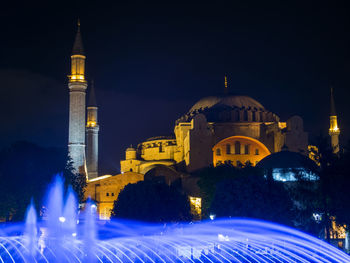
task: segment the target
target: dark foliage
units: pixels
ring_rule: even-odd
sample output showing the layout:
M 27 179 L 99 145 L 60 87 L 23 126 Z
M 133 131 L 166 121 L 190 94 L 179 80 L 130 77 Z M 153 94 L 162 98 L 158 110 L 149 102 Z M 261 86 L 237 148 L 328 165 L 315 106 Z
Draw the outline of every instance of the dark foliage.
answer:
M 117 200 L 114 203 L 112 214 L 112 218 L 120 218 L 153 222 L 174 222 L 191 220 L 190 207 L 187 196 L 181 193 L 177 187 L 168 185 L 162 182 L 156 181 L 141 181 L 135 184 L 128 184 L 120 193 Z
M 85 201 L 85 197 L 84 196 L 87 184 L 86 176 L 83 174 L 77 174 L 73 173 L 73 170 L 72 161 L 68 155 L 65 168 L 63 172 L 63 176 L 65 181 L 65 187 L 67 190 L 68 185 L 71 185 L 77 196 L 78 201 L 79 203 L 83 203 Z
M 275 181 L 259 173 L 251 173 L 246 174 L 240 173 L 235 173 L 233 168 L 232 178 L 224 180 L 218 183 L 216 188 L 216 192 L 210 209 L 212 213 L 216 214 L 216 217 L 245 217 L 263 219 L 289 225 L 293 225 L 293 204 L 285 187 L 282 182 Z M 255 169 L 249 169 L 253 172 Z
M 262 171 L 256 168 L 249 165 L 239 168 L 234 167 L 230 164 L 221 165 L 216 167 L 210 167 L 202 169 L 194 173 L 193 176 L 199 177 L 198 185 L 200 188 L 200 192 L 202 199 L 202 213 L 204 217 L 209 217 L 211 204 L 212 204 L 216 191 L 218 183 L 228 179 L 231 179 L 237 176 L 242 175 L 242 176 L 252 174 L 262 174 Z

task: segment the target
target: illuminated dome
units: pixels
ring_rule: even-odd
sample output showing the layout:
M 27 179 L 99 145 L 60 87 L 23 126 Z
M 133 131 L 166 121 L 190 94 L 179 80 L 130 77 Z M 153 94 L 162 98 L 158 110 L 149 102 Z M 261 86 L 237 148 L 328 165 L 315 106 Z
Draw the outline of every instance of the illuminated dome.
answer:
M 264 107 L 258 102 L 254 99 L 250 97 L 246 96 L 236 96 L 233 95 L 229 96 L 222 96 L 224 97 L 216 96 L 211 96 L 203 98 L 196 103 L 190 110 L 189 113 L 214 107 L 215 106 L 226 106 L 234 108 L 246 108 L 246 109 L 250 108 L 259 110 L 264 110 Z
M 196 103 L 185 115 L 180 118 L 177 122 L 186 122 L 190 121 L 195 115 L 200 114 L 204 114 L 209 122 L 275 122 L 279 121 L 278 116 L 266 110 L 263 105 L 254 99 L 248 96 L 236 95 L 227 95 L 225 96 L 211 96 L 203 98 Z

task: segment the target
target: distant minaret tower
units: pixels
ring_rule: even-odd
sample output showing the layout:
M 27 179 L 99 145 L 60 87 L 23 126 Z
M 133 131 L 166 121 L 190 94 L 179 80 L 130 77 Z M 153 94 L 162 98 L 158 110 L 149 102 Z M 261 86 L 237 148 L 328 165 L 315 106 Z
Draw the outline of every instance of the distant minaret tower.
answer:
M 228 88 L 228 84 L 227 77 L 225 74 L 224 82 L 225 88 L 224 93 L 227 94 L 229 93 L 228 90 L 229 92 Z
M 90 180 L 98 176 L 98 134 L 99 130 L 98 119 L 98 109 L 95 97 L 94 83 L 92 81 L 89 95 L 89 99 L 87 109 L 87 120 L 86 131 L 87 137 L 86 135 L 87 144 L 86 157 L 87 171 L 88 179 Z
M 331 86 L 330 103 L 330 123 L 329 134 L 331 138 L 331 144 L 333 151 L 333 153 L 337 154 L 339 151 L 339 138 L 340 130 L 337 123 L 337 117 L 335 107 L 333 92 L 333 88 Z
M 80 23 L 78 20 L 78 27 L 71 57 L 71 73 L 68 77 L 69 81 L 68 85 L 70 93 L 69 124 L 69 140 L 68 147 L 69 155 L 73 162 L 73 167 L 76 173 L 85 173 L 85 121 L 86 95 L 87 83 L 85 77 L 85 60 L 86 58 L 84 54 L 80 30 Z

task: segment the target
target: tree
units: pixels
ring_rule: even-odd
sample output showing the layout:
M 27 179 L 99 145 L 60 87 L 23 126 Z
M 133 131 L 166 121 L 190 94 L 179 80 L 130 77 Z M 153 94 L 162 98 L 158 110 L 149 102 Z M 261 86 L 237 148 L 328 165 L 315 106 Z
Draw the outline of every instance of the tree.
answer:
M 79 203 L 83 203 L 85 200 L 85 192 L 87 184 L 87 180 L 85 175 L 83 174 L 78 173 L 78 174 L 74 173 L 72 159 L 68 156 L 67 158 L 66 165 L 63 172 L 63 176 L 65 180 L 65 188 L 67 189 L 68 185 L 71 185 L 77 196 L 78 200 Z
M 163 182 L 147 180 L 145 181 L 141 181 L 135 184 L 128 184 L 120 193 L 117 200 L 114 202 L 114 206 L 112 212 L 112 218 L 120 218 L 153 222 L 160 222 L 187 221 L 191 219 L 190 206 L 187 196 L 181 193 L 177 187 L 173 186 L 169 186 Z
M 250 165 L 243 166 L 238 168 L 229 163 L 228 163 L 214 167 L 208 167 L 195 172 L 192 175 L 199 178 L 198 183 L 197 183 L 200 189 L 200 194 L 202 198 L 202 214 L 204 218 L 208 218 L 210 213 L 210 208 L 212 204 L 217 188 L 217 184 L 222 181 L 233 178 L 240 175 L 255 174 L 261 174 L 262 171 Z
M 212 213 L 216 214 L 216 217 L 245 217 L 262 219 L 277 222 L 288 225 L 293 225 L 293 204 L 285 187 L 284 183 L 275 180 L 259 173 L 242 174 L 242 173 L 233 175 L 231 179 L 226 179 L 218 183 L 215 195 L 210 209 Z

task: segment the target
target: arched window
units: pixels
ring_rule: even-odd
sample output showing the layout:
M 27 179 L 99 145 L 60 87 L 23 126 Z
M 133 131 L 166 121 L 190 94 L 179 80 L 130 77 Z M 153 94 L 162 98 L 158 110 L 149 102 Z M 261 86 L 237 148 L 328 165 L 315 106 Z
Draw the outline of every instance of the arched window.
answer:
M 236 110 L 234 112 L 234 121 L 239 121 L 240 120 L 239 116 L 239 112 L 240 111 Z
M 261 122 L 265 121 L 263 119 L 263 112 L 259 112 L 260 117 L 259 115 L 260 118 L 260 122 Z
M 244 154 L 250 154 L 250 145 L 245 145 L 244 150 Z
M 226 144 L 226 154 L 231 154 L 231 148 L 230 144 Z
M 109 193 L 107 191 L 106 196 L 109 196 Z
M 216 154 L 217 156 L 221 156 L 221 152 L 220 148 L 217 148 L 216 150 Z
M 235 154 L 241 154 L 241 145 L 239 141 L 236 141 L 235 144 Z
M 244 121 L 248 121 L 248 112 L 246 111 L 244 111 L 244 115 L 243 119 Z
M 255 149 L 255 155 L 259 155 L 259 149 Z
M 255 122 L 256 120 L 256 115 L 257 113 L 256 112 L 252 112 L 252 121 Z

